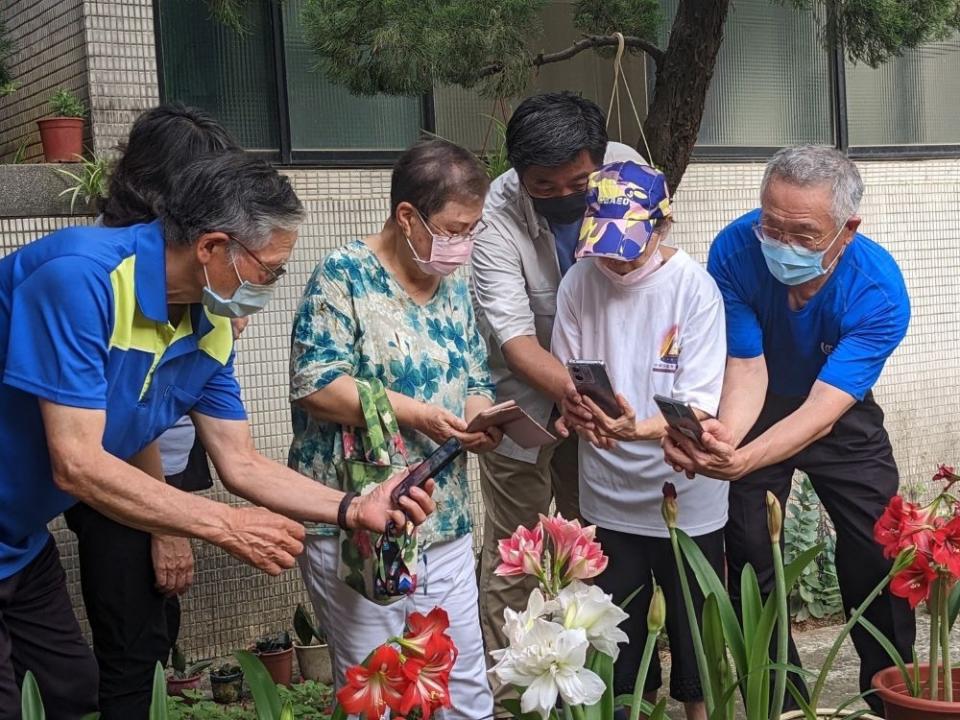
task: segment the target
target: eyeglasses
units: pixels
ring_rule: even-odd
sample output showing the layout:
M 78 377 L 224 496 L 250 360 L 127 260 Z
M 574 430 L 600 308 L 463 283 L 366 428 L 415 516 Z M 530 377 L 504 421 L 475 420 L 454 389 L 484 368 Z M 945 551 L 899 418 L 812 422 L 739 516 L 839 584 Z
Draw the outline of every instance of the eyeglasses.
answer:
M 439 230 L 429 222 L 419 210 L 415 210 L 424 225 L 431 234 L 442 239 L 449 244 L 457 244 L 475 240 L 478 234 L 486 230 L 488 226 L 486 222 L 481 218 L 465 233 L 451 234 Z
M 759 223 L 755 223 L 751 226 L 755 235 L 761 242 L 771 240 L 786 245 L 807 247 L 808 248 L 816 248 L 829 238 L 829 235 L 823 235 L 818 238 L 807 234 L 786 232 L 770 226 Z M 841 231 L 846 223 L 840 226 Z
M 228 234 L 227 237 L 245 251 L 250 257 L 254 259 L 270 277 L 264 285 L 273 285 L 282 277 L 287 273 L 286 268 L 282 265 L 276 268 L 271 268 L 261 261 L 259 257 L 254 252 L 248 248 L 234 236 Z

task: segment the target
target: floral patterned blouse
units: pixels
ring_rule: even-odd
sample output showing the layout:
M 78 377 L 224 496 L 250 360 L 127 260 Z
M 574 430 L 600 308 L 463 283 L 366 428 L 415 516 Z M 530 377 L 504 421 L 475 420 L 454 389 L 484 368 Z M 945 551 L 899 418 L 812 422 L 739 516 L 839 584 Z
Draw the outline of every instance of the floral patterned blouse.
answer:
M 291 358 L 291 401 L 302 399 L 343 375 L 379 379 L 388 389 L 445 409 L 462 418 L 468 396 L 494 397 L 494 388 L 488 370 L 486 348 L 477 330 L 466 279 L 462 271 L 442 279 L 434 296 L 422 306 L 414 302 L 364 242 L 355 241 L 327 255 L 316 268 L 306 287 L 293 324 Z M 342 438 L 338 424 L 319 421 L 295 404 L 291 407 L 294 438 L 287 461 L 291 468 L 329 486 L 340 488 L 336 467 L 343 456 Z M 454 540 L 472 530 L 465 454 L 437 477 L 437 510 L 420 530 L 421 543 Z M 408 428 L 400 428 L 411 464 L 427 456 L 438 446 L 425 435 Z M 325 535 L 337 534 L 337 528 L 320 524 L 309 531 Z

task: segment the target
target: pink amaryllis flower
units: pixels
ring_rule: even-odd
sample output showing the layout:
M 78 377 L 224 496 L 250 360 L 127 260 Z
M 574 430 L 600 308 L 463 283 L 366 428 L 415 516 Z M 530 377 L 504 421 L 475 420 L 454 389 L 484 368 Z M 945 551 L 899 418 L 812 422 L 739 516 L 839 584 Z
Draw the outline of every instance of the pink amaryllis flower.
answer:
M 542 576 L 542 569 L 541 560 L 543 552 L 543 529 L 539 523 L 531 530 L 520 525 L 510 538 L 500 540 L 498 545 L 502 563 L 494 570 L 497 576 L 533 575 L 538 577 Z
M 567 561 L 563 573 L 563 585 L 575 580 L 583 580 L 598 576 L 607 568 L 608 558 L 603 552 L 599 542 L 582 538 L 574 544 Z
M 596 577 L 606 568 L 609 559 L 603 553 L 599 542 L 595 540 L 596 526 L 583 527 L 578 520 L 566 520 L 561 516 L 547 517 L 540 514 L 540 522 L 551 541 L 554 562 L 564 585 L 575 579 L 581 580 Z

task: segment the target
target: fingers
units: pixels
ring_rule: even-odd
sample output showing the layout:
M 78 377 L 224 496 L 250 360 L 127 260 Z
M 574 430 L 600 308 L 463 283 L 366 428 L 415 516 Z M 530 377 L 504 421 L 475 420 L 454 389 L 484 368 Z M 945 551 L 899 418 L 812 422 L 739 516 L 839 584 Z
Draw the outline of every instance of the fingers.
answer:
M 467 427 L 466 421 L 459 417 L 447 411 L 443 411 L 443 419 L 453 430 L 461 432 L 465 431 Z
M 403 519 L 403 515 L 416 525 L 420 525 L 426 520 L 428 513 L 418 503 L 408 496 L 401 496 L 398 501 L 401 510 L 392 510 L 388 512 L 396 524 L 395 516 L 399 516 Z M 401 518 L 401 527 L 403 526 L 403 522 Z
M 432 499 L 432 494 L 435 488 L 435 483 L 431 478 L 423 488 L 412 488 L 409 494 L 400 500 L 407 500 L 411 504 L 415 504 L 424 517 L 436 511 L 436 502 Z M 400 503 L 406 508 L 406 504 Z M 414 517 L 408 512 L 412 519 Z
M 570 431 L 567 426 L 567 422 L 564 416 L 560 416 L 555 422 L 554 427 L 558 435 L 559 435 L 563 438 L 568 438 L 570 435 Z
M 624 396 L 618 393 L 616 395 L 616 399 L 620 408 L 623 417 L 631 420 L 635 419 L 635 411 Z
M 583 404 L 589 411 L 596 423 L 602 426 L 608 426 L 610 419 L 602 409 L 596 404 L 592 398 L 584 396 L 583 400 Z

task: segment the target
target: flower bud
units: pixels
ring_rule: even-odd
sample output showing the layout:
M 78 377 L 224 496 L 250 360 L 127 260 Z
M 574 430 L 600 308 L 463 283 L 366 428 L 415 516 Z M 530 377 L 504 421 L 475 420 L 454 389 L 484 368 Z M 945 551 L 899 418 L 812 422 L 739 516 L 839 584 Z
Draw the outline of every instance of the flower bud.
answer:
M 667 528 L 675 528 L 677 523 L 678 511 L 677 494 L 675 486 L 669 482 L 665 482 L 662 489 L 663 494 L 662 509 L 662 515 Z
M 890 571 L 890 576 L 893 577 L 912 565 L 916 558 L 917 548 L 912 545 L 900 551 L 895 560 Z
M 664 627 L 666 611 L 664 595 L 660 586 L 656 585 L 654 589 L 647 615 L 647 627 L 649 633 L 658 633 Z
M 781 534 L 782 524 L 782 508 L 778 499 L 772 492 L 766 491 L 767 517 L 767 523 L 771 542 L 779 543 Z

